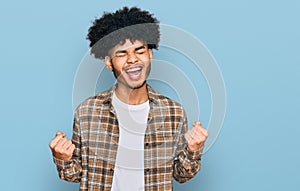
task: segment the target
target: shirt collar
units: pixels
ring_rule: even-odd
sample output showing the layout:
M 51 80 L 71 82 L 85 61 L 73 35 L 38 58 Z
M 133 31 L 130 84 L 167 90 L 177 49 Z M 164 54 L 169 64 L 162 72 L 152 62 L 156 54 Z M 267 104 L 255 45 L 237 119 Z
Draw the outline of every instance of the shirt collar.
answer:
M 102 93 L 96 95 L 97 98 L 102 101 L 102 103 L 106 104 L 107 103 L 112 103 L 112 98 L 114 91 L 115 93 L 116 85 L 114 85 L 108 90 Z M 149 102 L 151 102 L 157 105 L 159 98 L 160 100 L 162 95 L 155 90 L 149 85 L 147 84 L 146 88 L 147 88 Z

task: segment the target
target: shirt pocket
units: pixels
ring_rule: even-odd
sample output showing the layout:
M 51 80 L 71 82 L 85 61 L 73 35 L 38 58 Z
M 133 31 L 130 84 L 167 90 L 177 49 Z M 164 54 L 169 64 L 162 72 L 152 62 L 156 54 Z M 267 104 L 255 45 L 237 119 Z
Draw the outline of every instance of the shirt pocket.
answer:
M 118 137 L 106 131 L 101 130 L 93 135 L 91 135 L 88 142 L 89 154 L 89 158 L 93 158 L 99 160 L 110 162 L 114 162 L 116 158 L 116 156 Z
M 157 131 L 153 133 L 152 133 L 149 138 L 150 138 L 150 157 L 158 164 L 165 165 L 168 161 L 173 160 L 174 150 L 175 149 L 174 140 L 173 134 L 165 131 Z

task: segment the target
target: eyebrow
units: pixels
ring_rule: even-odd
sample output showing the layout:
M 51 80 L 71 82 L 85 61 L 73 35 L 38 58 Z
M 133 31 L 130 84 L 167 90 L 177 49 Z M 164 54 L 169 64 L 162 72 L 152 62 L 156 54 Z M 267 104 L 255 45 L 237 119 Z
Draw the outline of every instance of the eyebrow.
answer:
M 119 50 L 114 53 L 116 54 L 120 54 L 125 53 L 128 51 L 126 50 Z M 141 45 L 143 46 L 140 46 L 136 48 L 135 47 L 135 51 L 137 51 L 141 49 L 145 48 L 145 45 Z
M 135 48 L 135 51 L 142 49 L 146 48 L 145 47 L 145 45 L 142 45 L 142 46 Z

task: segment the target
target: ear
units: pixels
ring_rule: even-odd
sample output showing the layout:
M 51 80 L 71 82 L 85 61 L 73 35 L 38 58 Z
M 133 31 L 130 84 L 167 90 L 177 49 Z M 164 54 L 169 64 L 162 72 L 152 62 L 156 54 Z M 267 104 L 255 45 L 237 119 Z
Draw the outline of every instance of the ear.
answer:
M 152 49 L 148 49 L 149 59 L 150 57 L 150 62 L 152 62 L 152 56 L 153 54 Z
M 112 71 L 113 69 L 111 61 L 111 58 L 109 56 L 105 56 L 105 63 L 107 68 Z

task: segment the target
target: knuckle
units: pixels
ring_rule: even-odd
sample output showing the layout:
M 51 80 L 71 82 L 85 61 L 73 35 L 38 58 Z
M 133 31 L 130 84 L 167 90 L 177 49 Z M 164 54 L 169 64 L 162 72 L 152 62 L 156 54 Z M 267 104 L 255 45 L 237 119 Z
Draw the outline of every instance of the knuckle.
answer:
M 206 130 L 206 131 L 207 136 L 211 135 L 210 134 L 208 130 Z
M 64 150 L 60 147 L 55 147 L 54 150 L 56 153 L 63 154 Z
M 53 151 L 54 149 L 54 152 L 59 153 L 62 151 L 57 147 L 54 147 Z

